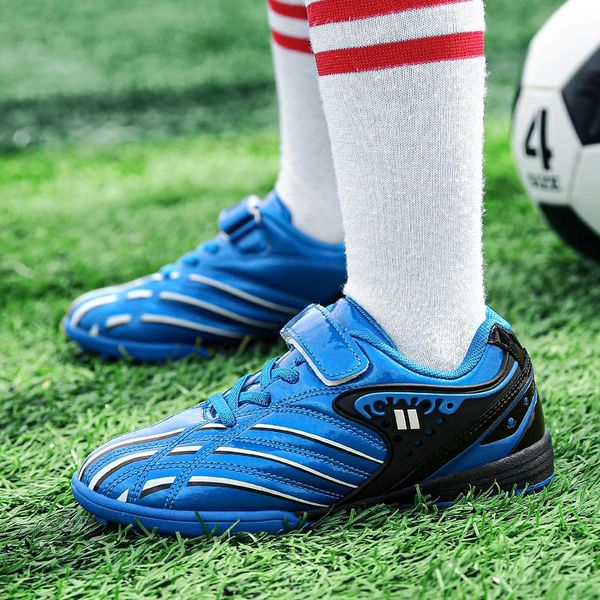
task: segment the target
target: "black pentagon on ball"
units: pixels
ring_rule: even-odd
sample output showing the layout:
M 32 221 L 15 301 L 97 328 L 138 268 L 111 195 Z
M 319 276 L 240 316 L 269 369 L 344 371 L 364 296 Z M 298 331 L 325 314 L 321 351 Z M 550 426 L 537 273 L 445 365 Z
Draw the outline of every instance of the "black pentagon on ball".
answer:
M 583 145 L 600 144 L 600 47 L 584 64 L 571 79 L 562 92 L 565 104 L 576 132 Z
M 565 242 L 578 251 L 592 259 L 600 262 L 600 236 L 583 221 L 570 206 L 545 204 L 540 202 L 540 207 L 543 213 L 550 224 Z

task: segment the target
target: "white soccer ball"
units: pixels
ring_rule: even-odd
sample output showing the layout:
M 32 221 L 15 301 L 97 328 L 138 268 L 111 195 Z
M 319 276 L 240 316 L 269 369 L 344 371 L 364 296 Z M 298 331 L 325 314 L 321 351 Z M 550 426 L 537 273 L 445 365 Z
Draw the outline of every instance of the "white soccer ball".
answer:
M 514 111 L 512 144 L 520 175 L 528 195 L 540 208 L 551 225 L 566 242 L 588 256 L 600 261 L 600 0 L 568 0 L 549 20 L 531 42 Z

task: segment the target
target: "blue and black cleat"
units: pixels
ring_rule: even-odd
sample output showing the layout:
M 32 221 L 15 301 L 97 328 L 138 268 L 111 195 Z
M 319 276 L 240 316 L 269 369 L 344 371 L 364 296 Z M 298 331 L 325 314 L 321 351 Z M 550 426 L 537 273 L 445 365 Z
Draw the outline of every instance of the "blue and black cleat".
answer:
M 290 213 L 274 192 L 267 199 L 247 198 L 235 207 L 222 213 L 219 220 L 220 234 L 159 272 L 123 285 L 104 288 L 87 293 L 75 300 L 63 322 L 65 334 L 83 349 L 110 358 L 130 357 L 140 361 L 157 361 L 179 358 L 189 354 L 205 355 L 208 347 L 239 343 L 242 339 L 274 337 L 288 320 L 312 302 L 329 303 L 339 298 L 346 276 L 344 244 L 327 244 L 305 235 L 292 224 Z
M 281 329 L 290 350 L 282 357 L 268 361 L 260 372 L 243 377 L 229 390 L 157 424 L 114 439 L 90 454 L 71 481 L 76 500 L 103 523 L 138 524 L 165 534 L 201 535 L 207 531 L 276 532 L 311 524 L 334 511 L 383 503 L 402 505 L 413 503 L 417 490 L 444 506 L 466 492 L 507 491 L 521 493 L 542 489 L 554 478 L 553 453 L 529 356 L 517 340 L 508 323 L 489 309 L 460 367 L 451 372 L 438 372 L 415 364 L 399 353 L 384 331 L 358 304 L 346 298 L 327 309 L 313 304 Z

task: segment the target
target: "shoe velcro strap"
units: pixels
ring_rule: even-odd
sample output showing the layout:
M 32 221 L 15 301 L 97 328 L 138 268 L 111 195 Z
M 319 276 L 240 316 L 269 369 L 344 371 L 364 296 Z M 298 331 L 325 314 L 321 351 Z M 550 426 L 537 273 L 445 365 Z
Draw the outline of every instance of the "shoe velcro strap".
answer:
M 369 361 L 342 323 L 335 318 L 330 312 L 321 306 L 313 304 L 306 308 L 293 319 L 281 330 L 281 334 L 285 341 L 299 351 L 322 382 L 328 386 L 340 385 L 357 377 L 368 368 Z
M 247 197 L 231 208 L 221 211 L 218 220 L 218 225 L 220 230 L 230 236 L 243 226 L 252 221 L 257 222 L 260 218 L 260 213 L 257 207 L 259 200 L 254 197 Z

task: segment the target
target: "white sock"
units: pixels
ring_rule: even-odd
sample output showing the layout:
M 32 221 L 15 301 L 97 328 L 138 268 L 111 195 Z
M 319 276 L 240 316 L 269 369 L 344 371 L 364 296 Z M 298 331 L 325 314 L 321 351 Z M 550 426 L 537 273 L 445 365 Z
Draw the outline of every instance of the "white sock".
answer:
M 431 368 L 450 370 L 460 365 L 476 330 L 485 318 L 482 246 L 482 178 L 483 112 L 486 67 L 483 49 L 484 9 L 482 0 L 319 0 L 308 3 L 311 42 L 317 61 L 322 98 L 330 135 L 344 224 L 348 266 L 348 282 L 344 291 L 373 315 L 407 357 Z
M 308 23 L 303 0 L 269 0 L 269 20 L 272 32 L 272 47 L 279 103 L 281 147 L 280 173 L 276 186 L 277 192 L 291 212 L 294 225 L 307 234 L 324 242 L 337 243 L 343 241 L 343 227 L 337 192 L 330 142 L 318 87 L 318 80 L 314 56 L 310 47 Z

